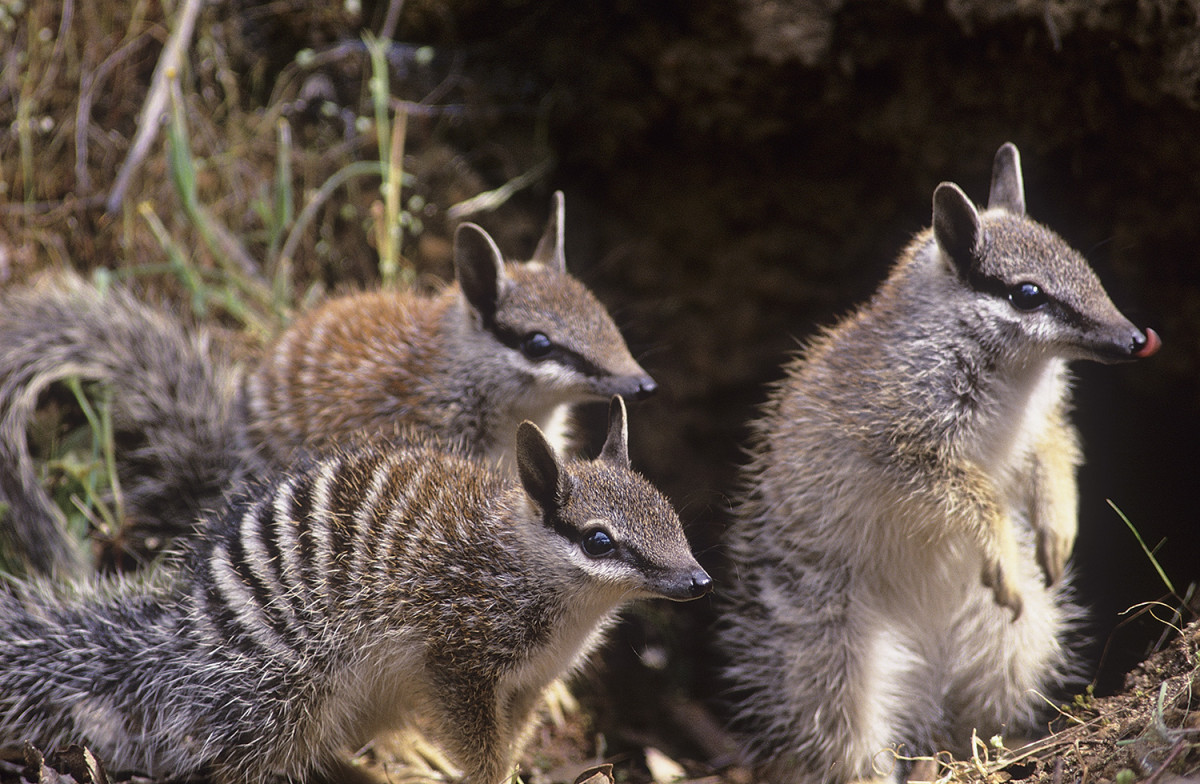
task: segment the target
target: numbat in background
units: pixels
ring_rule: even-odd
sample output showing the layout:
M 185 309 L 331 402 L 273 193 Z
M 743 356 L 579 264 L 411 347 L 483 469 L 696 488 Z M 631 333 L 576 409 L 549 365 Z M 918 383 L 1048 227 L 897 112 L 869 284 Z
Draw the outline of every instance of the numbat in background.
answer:
M 605 400 L 614 395 L 642 398 L 654 393 L 657 385 L 635 361 L 606 310 L 584 286 L 566 272 L 563 245 L 563 196 L 556 192 L 554 213 L 530 262 L 506 264 L 492 239 L 473 223 L 460 226 L 455 237 L 456 283 L 432 299 L 388 293 L 363 293 L 335 299 L 300 319 L 281 336 L 265 360 L 249 376 L 244 397 L 252 443 L 277 461 L 287 459 L 297 448 L 323 446 L 357 432 L 391 433 L 399 424 L 465 440 L 473 451 L 511 464 L 517 424 L 526 419 L 536 422 L 560 450 L 566 445 L 569 405 L 586 400 Z
M 333 299 L 289 327 L 243 380 L 242 371 L 201 331 L 188 332 L 178 322 L 120 290 L 103 291 L 70 276 L 6 296 L 0 309 L 0 500 L 10 507 L 0 538 L 33 571 L 76 574 L 82 565 L 58 511 L 38 483 L 24 436 L 40 393 L 53 383 L 74 375 L 110 384 L 118 455 L 126 515 L 144 534 L 177 535 L 192 523 L 198 510 L 215 508 L 223 490 L 242 472 L 257 473 L 290 463 L 300 449 L 322 449 L 354 437 L 415 431 L 459 441 L 470 451 L 513 467 L 516 426 L 527 418 L 542 427 L 557 450 L 566 448 L 570 405 L 620 395 L 640 398 L 653 394 L 657 385 L 635 361 L 607 311 L 583 285 L 565 271 L 562 194 L 556 192 L 552 217 L 531 261 L 505 263 L 493 240 L 478 225 L 461 224 L 455 238 L 456 281 L 432 298 L 409 292 L 359 293 Z
M 431 446 L 380 447 L 327 455 L 307 469 L 245 495 L 188 541 L 180 563 L 142 584 L 121 580 L 95 582 L 69 590 L 43 583 L 17 584 L 0 607 L 0 745 L 85 743 L 111 769 L 141 771 L 157 778 L 207 772 L 220 782 L 255 783 L 335 769 L 340 758 L 382 731 L 417 724 L 465 771 L 468 784 L 500 784 L 509 778 L 543 689 L 591 652 L 622 603 L 637 598 L 693 599 L 709 591 L 711 580 L 694 559 L 672 506 L 628 465 L 625 409 L 619 398 L 612 402 L 608 437 L 597 460 L 562 462 L 535 424 L 521 423 L 515 442 L 518 482 L 485 461 Z
M 1063 638 L 1081 612 L 1068 601 L 1065 566 L 1076 536 L 1078 443 L 1069 421 L 1069 360 L 1112 362 L 1150 356 L 1161 344 L 1153 330 L 1139 331 L 1115 308 L 1086 261 L 1053 233 L 1026 217 L 1017 149 L 1006 143 L 996 156 L 988 207 L 980 213 L 955 184 L 942 183 L 933 194 L 933 227 L 916 237 L 870 302 L 813 341 L 790 366 L 756 424 L 742 498 L 728 539 L 732 567 L 718 643 L 728 658 L 735 724 L 770 782 L 843 782 L 876 776 L 899 778 L 902 765 L 889 772 L 888 748 L 910 757 L 943 750 L 968 754 L 971 734 L 1017 738 L 1037 731 L 1036 714 L 1074 665 Z

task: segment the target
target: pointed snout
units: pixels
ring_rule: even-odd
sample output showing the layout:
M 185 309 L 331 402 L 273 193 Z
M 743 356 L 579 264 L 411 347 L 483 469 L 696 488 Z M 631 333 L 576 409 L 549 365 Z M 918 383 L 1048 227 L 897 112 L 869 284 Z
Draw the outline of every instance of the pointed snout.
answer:
M 632 396 L 637 400 L 644 400 L 650 397 L 656 393 L 658 389 L 657 383 L 648 375 L 644 375 L 636 380 L 636 390 Z
M 634 373 L 609 377 L 598 391 L 609 396 L 619 395 L 627 400 L 644 400 L 655 394 L 658 389 L 658 385 L 645 371 Z
M 705 595 L 711 591 L 713 583 L 712 579 L 704 569 L 700 569 L 692 575 L 690 589 L 690 598 L 699 598 Z
M 656 393 L 659 385 L 634 357 L 623 344 L 618 348 L 614 348 L 594 362 L 595 371 L 591 374 L 597 392 L 602 392 L 607 398 L 618 394 L 627 401 L 636 400 L 645 400 Z
M 697 564 L 692 570 L 676 577 L 676 579 L 657 586 L 657 593 L 663 597 L 675 601 L 687 601 L 699 598 L 707 594 L 712 588 L 713 581 L 707 572 Z
M 1150 357 L 1159 351 L 1162 345 L 1161 339 L 1153 329 L 1147 327 L 1144 332 L 1125 320 L 1124 324 L 1117 325 L 1105 332 L 1099 331 L 1091 339 L 1081 342 L 1080 348 L 1084 349 L 1083 357 L 1105 363 L 1117 363 Z
M 1103 353 L 1107 354 L 1102 361 L 1119 362 L 1145 358 L 1153 355 L 1160 349 L 1162 342 L 1157 333 L 1152 329 L 1148 328 L 1143 332 L 1130 324 L 1127 329 L 1118 335 L 1113 337 Z

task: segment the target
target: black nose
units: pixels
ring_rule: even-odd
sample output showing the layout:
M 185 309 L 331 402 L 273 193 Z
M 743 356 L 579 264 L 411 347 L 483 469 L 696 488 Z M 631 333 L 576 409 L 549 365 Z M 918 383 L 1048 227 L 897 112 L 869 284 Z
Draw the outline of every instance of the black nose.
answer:
M 654 380 L 647 376 L 639 381 L 638 388 L 634 396 L 636 400 L 644 400 L 656 393 L 658 386 Z
M 702 570 L 692 576 L 689 594 L 694 598 L 698 598 L 708 593 L 712 587 L 712 579 L 707 573 Z

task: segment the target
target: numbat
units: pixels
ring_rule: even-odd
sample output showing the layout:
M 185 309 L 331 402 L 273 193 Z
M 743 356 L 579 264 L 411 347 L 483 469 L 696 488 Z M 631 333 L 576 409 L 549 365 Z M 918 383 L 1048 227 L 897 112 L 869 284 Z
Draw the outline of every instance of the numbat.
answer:
M 456 283 L 434 298 L 382 293 L 363 293 L 335 299 L 300 319 L 281 336 L 266 358 L 248 378 L 244 400 L 252 443 L 279 462 L 303 447 L 322 446 L 360 431 L 391 433 L 400 425 L 465 440 L 473 451 L 511 464 L 516 427 L 524 418 L 536 422 L 559 449 L 566 445 L 569 405 L 619 395 L 641 399 L 656 391 L 656 384 L 636 362 L 606 310 L 584 286 L 566 272 L 563 245 L 563 196 L 556 192 L 554 213 L 530 262 L 506 264 L 492 239 L 475 224 L 460 225 L 455 238 Z
M 341 757 L 381 732 L 415 724 L 465 770 L 468 784 L 500 784 L 509 779 L 543 688 L 587 657 L 622 603 L 639 598 L 693 599 L 707 593 L 712 581 L 692 556 L 677 516 L 662 495 L 629 468 L 624 404 L 612 402 L 607 440 L 595 461 L 562 461 L 534 423 L 521 423 L 515 441 L 518 481 L 485 462 L 436 445 L 372 446 L 327 455 L 304 470 L 247 492 L 188 541 L 179 561 L 144 581 L 102 580 L 68 589 L 43 582 L 15 584 L 0 607 L 0 745 L 84 743 L 112 769 L 140 771 L 158 778 L 204 773 L 221 782 L 253 784 L 337 770 Z
M 531 261 L 506 263 L 489 235 L 473 223 L 459 226 L 453 252 L 457 280 L 433 297 L 407 292 L 358 293 L 335 298 L 305 315 L 285 331 L 245 375 L 204 331 L 188 329 L 120 289 L 102 290 L 69 276 L 8 295 L 0 308 L 0 499 L 9 509 L 0 539 L 31 571 L 77 574 L 82 560 L 65 533 L 63 518 L 39 485 L 24 435 L 40 394 L 53 382 L 76 375 L 110 384 L 126 517 L 144 534 L 177 535 L 189 527 L 199 511 L 216 507 L 222 491 L 241 474 L 263 472 L 288 464 L 302 450 L 320 450 L 355 437 L 416 432 L 454 440 L 514 471 L 516 426 L 525 419 L 536 422 L 559 451 L 567 446 L 571 405 L 620 395 L 642 399 L 656 391 L 656 384 L 636 362 L 604 306 L 565 269 L 563 195 L 556 192 L 553 213 Z
M 898 779 L 902 765 L 876 767 L 890 748 L 908 757 L 945 750 L 968 754 L 971 735 L 1018 737 L 1035 732 L 1043 695 L 1067 678 L 1075 665 L 1063 639 L 1081 612 L 1068 599 L 1066 565 L 1076 536 L 1078 440 L 1068 419 L 1070 360 L 1113 362 L 1151 356 L 1161 344 L 1153 330 L 1140 331 L 1116 309 L 1086 261 L 1055 234 L 1027 217 L 1017 149 L 1006 143 L 996 156 L 988 207 L 980 212 L 956 185 L 943 182 L 933 194 L 933 227 L 914 238 L 871 301 L 811 342 L 789 366 L 755 425 L 743 492 L 728 539 L 732 567 L 718 643 L 727 657 L 735 726 L 744 734 L 750 755 L 770 782 L 845 782 L 872 777 Z

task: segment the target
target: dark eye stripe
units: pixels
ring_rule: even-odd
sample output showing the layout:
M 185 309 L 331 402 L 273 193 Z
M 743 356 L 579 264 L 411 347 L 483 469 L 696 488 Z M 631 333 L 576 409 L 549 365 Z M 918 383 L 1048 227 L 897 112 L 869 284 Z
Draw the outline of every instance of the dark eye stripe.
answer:
M 604 378 L 613 374 L 604 369 L 566 346 L 556 343 L 547 336 L 550 346 L 546 354 L 539 358 L 550 358 L 584 375 L 597 378 Z M 491 331 L 502 344 L 511 349 L 523 352 L 522 345 L 523 340 L 530 334 L 539 333 L 519 333 L 515 330 L 495 322 L 491 327 Z

